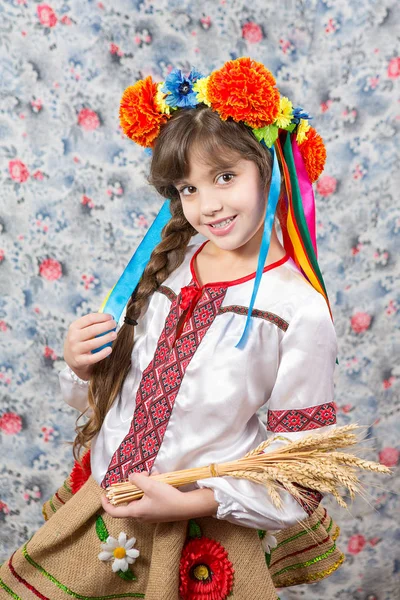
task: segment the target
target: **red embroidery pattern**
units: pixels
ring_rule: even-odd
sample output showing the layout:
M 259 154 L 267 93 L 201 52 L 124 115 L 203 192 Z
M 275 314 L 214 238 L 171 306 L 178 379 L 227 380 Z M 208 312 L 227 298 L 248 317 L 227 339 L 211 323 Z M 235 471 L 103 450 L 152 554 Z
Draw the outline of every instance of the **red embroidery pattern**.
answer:
M 301 489 L 303 494 L 308 498 L 306 500 L 295 498 L 309 516 L 315 511 L 324 496 L 319 491 L 309 488 L 302 486 L 299 484 L 294 483 L 295 486 Z
M 131 472 L 150 471 L 160 448 L 185 371 L 203 338 L 218 312 L 226 293 L 226 288 L 204 288 L 201 296 L 189 319 L 185 323 L 180 336 L 177 338 L 177 326 L 184 311 L 180 304 L 182 298 L 181 293 L 173 301 L 157 346 L 153 359 L 143 373 L 136 397 L 136 407 L 129 431 L 112 457 L 106 474 L 101 484 L 103 488 L 127 478 Z
M 326 426 L 331 425 L 336 423 L 336 416 L 335 407 L 333 401 L 319 405 L 302 409 L 280 410 L 268 410 L 267 429 L 275 433 L 287 432 L 289 433 L 320 428 Z
M 277 326 L 284 331 L 287 330 L 289 325 L 287 321 L 275 314 L 267 311 L 263 311 L 258 309 L 253 309 L 251 316 L 264 319 L 269 321 Z M 248 307 L 240 305 L 231 305 L 227 306 L 220 307 L 219 314 L 231 312 L 247 316 L 248 312 Z
M 177 295 L 172 289 L 167 286 L 163 285 L 160 285 L 157 289 L 158 292 L 162 293 L 170 299 L 172 303 L 175 299 L 176 299 Z

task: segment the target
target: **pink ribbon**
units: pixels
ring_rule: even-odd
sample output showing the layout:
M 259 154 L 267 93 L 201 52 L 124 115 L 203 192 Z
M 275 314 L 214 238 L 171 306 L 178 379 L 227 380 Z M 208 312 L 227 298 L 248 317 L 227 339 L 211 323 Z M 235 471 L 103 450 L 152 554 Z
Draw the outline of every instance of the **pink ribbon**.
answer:
M 302 157 L 297 142 L 296 137 L 292 135 L 292 147 L 293 155 L 302 202 L 304 213 L 311 239 L 314 249 L 316 258 L 318 258 L 318 254 L 316 238 L 316 224 L 315 201 L 313 189 Z

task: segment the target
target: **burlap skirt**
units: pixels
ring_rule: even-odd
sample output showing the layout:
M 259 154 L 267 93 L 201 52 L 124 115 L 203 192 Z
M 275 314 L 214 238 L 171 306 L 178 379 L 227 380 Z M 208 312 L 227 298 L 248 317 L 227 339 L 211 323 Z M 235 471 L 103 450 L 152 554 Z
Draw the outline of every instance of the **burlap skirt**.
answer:
M 43 507 L 45 524 L 0 567 L 0 598 L 22 600 L 65 600 L 73 598 L 84 600 L 98 600 L 132 598 L 145 598 L 149 600 L 222 600 L 226 598 L 237 600 L 278 600 L 277 588 L 316 581 L 329 575 L 344 561 L 344 555 L 337 549 L 335 541 L 340 531 L 321 504 L 304 523 L 277 533 L 278 545 L 268 555 L 264 552 L 261 542 L 262 532 L 210 517 L 166 523 L 141 523 L 129 518 L 116 519 L 110 516 L 102 509 L 101 498 L 103 491 L 91 475 L 76 493 L 72 494 L 68 480 Z M 101 545 L 109 536 L 118 539 L 120 532 L 125 532 L 128 538 L 136 537 L 134 547 L 141 553 L 126 572 L 112 570 L 113 562 L 100 560 Z

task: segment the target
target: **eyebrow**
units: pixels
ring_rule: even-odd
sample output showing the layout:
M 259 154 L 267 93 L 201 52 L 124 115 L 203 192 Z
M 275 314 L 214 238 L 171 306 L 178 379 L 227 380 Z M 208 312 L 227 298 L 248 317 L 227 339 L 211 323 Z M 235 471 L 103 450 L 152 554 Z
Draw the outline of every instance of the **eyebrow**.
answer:
M 238 159 L 228 163 L 221 164 L 217 166 L 213 167 L 210 168 L 207 173 L 208 175 L 212 175 L 221 170 L 228 170 L 233 168 L 239 163 L 241 159 L 239 157 Z M 189 179 L 180 179 L 174 182 L 175 185 L 180 185 L 189 183 Z

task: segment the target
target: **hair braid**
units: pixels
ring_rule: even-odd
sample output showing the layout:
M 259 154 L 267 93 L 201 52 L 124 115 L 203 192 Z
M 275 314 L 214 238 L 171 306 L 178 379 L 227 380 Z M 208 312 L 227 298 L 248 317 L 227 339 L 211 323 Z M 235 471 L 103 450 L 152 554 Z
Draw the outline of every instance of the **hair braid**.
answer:
M 113 404 L 122 387 L 131 366 L 131 358 L 134 341 L 134 329 L 128 324 L 123 323 L 119 330 L 117 337 L 112 346 L 112 353 L 105 359 L 94 364 L 88 391 L 88 400 L 92 415 L 84 425 L 76 425 L 76 437 L 73 443 L 73 452 L 75 459 L 79 461 L 79 455 L 82 448 L 87 448 L 90 441 L 100 429 L 106 415 Z M 126 312 L 127 317 L 138 320 L 151 296 L 169 275 L 183 262 L 187 246 L 190 240 L 197 232 L 189 223 L 184 216 L 180 199 L 174 198 L 170 202 L 171 219 L 164 227 L 161 234 L 161 241 L 154 249 L 137 287 L 128 302 Z

